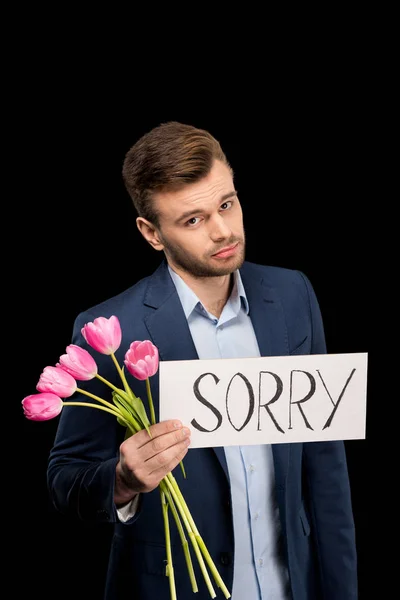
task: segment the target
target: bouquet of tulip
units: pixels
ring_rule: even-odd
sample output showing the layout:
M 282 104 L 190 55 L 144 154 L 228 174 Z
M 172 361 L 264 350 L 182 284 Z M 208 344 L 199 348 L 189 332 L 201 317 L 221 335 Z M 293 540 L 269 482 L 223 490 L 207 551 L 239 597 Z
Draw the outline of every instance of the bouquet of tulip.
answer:
M 145 428 L 151 437 L 150 425 L 156 422 L 150 384 L 150 378 L 158 371 L 159 357 L 157 348 L 150 340 L 132 342 L 124 357 L 124 365 L 131 375 L 140 380 L 145 380 L 150 415 L 149 419 L 143 401 L 134 394 L 127 381 L 123 367 L 118 363 L 115 354 L 121 343 L 122 333 L 118 318 L 114 315 L 109 318 L 99 317 L 84 325 L 80 332 L 89 346 L 98 352 L 110 356 L 114 363 L 121 380 L 123 387 L 119 389 L 99 374 L 96 362 L 91 354 L 80 346 L 70 344 L 55 366 L 45 367 L 35 388 L 39 391 L 22 399 L 24 413 L 27 418 L 34 421 L 42 421 L 52 419 L 59 415 L 64 407 L 73 405 L 91 407 L 106 411 L 115 416 L 119 424 L 125 427 L 127 437 Z M 189 547 L 182 521 L 185 527 L 197 558 L 211 597 L 215 599 L 216 595 L 205 563 L 207 563 L 216 584 L 222 591 L 226 599 L 231 597 L 221 577 L 197 528 L 174 476 L 171 471 L 159 483 L 166 544 L 166 574 L 169 578 L 170 594 L 172 600 L 177 600 L 170 537 L 168 509 L 172 512 L 181 539 L 193 593 L 198 590 Z M 78 387 L 76 381 L 87 381 L 96 377 L 112 389 L 112 402 L 106 400 Z M 62 399 L 72 397 L 76 391 L 97 402 L 67 401 Z M 185 476 L 182 460 L 180 464 Z

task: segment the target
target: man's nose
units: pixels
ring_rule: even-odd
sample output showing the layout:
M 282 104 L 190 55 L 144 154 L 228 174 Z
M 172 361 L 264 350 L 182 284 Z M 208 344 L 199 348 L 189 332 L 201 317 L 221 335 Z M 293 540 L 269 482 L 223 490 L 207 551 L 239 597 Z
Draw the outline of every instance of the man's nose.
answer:
M 209 225 L 209 230 L 210 238 L 214 241 L 219 241 L 228 238 L 231 234 L 231 230 L 224 219 L 223 216 L 218 214 L 211 219 Z

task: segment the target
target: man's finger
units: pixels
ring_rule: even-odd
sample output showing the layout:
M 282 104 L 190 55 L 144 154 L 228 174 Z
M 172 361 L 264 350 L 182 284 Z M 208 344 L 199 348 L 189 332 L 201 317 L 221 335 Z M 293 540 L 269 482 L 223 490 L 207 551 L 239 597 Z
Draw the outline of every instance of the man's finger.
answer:
M 160 436 L 168 433 L 180 431 L 183 426 L 182 422 L 178 420 L 174 420 L 169 420 L 163 421 L 150 426 L 151 438 L 145 429 L 132 436 L 134 439 L 137 450 L 138 449 L 147 444 L 152 440 Z
M 186 440 L 190 439 L 190 429 L 185 427 L 183 428 L 149 439 L 147 444 L 146 444 L 140 448 L 140 455 L 142 460 L 147 461 L 155 457 L 161 457 L 162 461 L 162 456 L 167 450 L 172 449 Z

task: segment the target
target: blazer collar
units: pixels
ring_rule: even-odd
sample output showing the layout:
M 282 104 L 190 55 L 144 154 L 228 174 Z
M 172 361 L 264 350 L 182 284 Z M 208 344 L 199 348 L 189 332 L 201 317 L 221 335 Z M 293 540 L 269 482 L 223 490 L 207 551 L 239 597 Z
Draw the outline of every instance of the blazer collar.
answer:
M 174 284 L 169 273 L 165 259 L 149 279 L 149 283 L 144 296 L 144 304 L 157 310 L 150 313 L 145 320 L 150 333 L 159 350 L 161 360 L 173 360 L 196 359 L 198 356 L 191 338 L 190 331 Z M 289 353 L 288 337 L 282 304 L 276 290 L 265 281 L 263 275 L 249 263 L 245 263 L 240 270 L 241 277 L 249 305 L 249 314 L 256 334 L 261 356 L 274 356 L 285 355 Z M 179 332 L 179 344 L 175 337 Z M 170 344 L 173 339 L 175 344 Z

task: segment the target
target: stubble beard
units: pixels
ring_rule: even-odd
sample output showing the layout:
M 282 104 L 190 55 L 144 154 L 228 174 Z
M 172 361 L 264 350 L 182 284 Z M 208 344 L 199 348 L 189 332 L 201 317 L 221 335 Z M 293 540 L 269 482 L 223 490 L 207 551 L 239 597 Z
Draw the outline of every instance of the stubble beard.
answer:
M 238 240 L 237 238 L 230 240 L 223 245 L 226 246 L 232 245 L 239 240 L 240 248 L 239 253 L 235 256 L 226 260 L 225 264 L 217 265 L 210 264 L 205 258 L 203 261 L 190 255 L 180 247 L 163 239 L 164 251 L 168 260 L 174 265 L 181 269 L 193 277 L 200 278 L 216 277 L 230 274 L 241 267 L 245 259 L 245 236 L 243 232 L 243 238 Z

